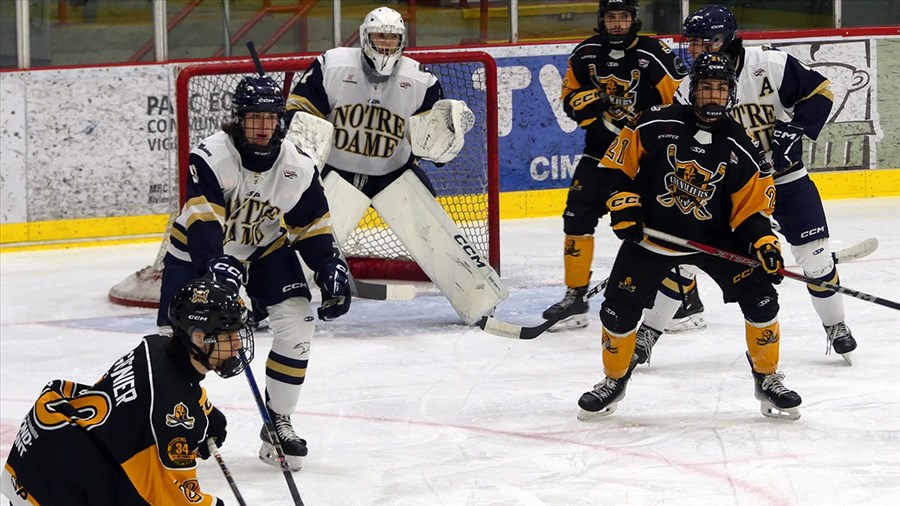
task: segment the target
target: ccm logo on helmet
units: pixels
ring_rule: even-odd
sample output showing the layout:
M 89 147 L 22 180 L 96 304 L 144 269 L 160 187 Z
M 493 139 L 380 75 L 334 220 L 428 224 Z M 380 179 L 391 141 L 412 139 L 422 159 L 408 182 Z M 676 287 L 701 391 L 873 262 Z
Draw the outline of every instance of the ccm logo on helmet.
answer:
M 190 314 L 192 315 L 188 315 L 188 319 L 191 320 L 203 321 L 207 321 L 208 318 L 206 316 L 196 315 Z

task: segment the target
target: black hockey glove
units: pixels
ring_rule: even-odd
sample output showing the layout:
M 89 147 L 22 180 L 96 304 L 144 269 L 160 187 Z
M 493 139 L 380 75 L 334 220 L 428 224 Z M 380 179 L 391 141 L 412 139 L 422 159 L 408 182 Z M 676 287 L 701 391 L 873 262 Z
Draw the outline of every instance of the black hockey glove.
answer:
M 566 99 L 564 109 L 567 115 L 581 126 L 585 126 L 590 121 L 602 117 L 603 113 L 610 107 L 609 96 L 595 88 L 582 88 L 569 95 Z
M 774 235 L 767 235 L 758 239 L 752 246 L 754 252 L 761 263 L 761 267 L 768 276 L 772 284 L 780 284 L 784 276 L 777 271 L 784 268 L 784 262 L 779 241 Z
M 327 260 L 315 275 L 315 280 L 321 289 L 322 305 L 317 310 L 319 319 L 327 321 L 335 319 L 346 313 L 349 309 L 351 302 L 351 293 L 348 268 L 344 262 L 338 258 L 332 258 Z
M 785 171 L 802 160 L 803 152 L 802 138 L 804 131 L 802 127 L 791 123 L 786 123 L 779 120 L 775 124 L 771 142 L 772 154 L 772 164 L 776 173 L 780 173 Z
M 207 438 L 213 438 L 217 446 L 221 447 L 226 439 L 227 433 L 226 427 L 227 425 L 227 420 L 224 414 L 218 408 L 213 407 L 211 412 L 207 416 L 208 421 Z M 208 446 L 205 440 L 198 446 L 198 455 L 201 459 L 206 460 L 211 456 Z
M 241 287 L 247 283 L 248 279 L 247 273 L 241 262 L 232 256 L 228 255 L 223 255 L 209 260 L 207 264 L 208 274 L 208 278 L 230 287 L 239 293 Z
M 643 215 L 641 205 L 641 200 L 639 195 L 628 191 L 619 191 L 611 194 L 605 204 L 610 212 L 611 226 L 614 232 L 619 239 L 626 241 L 641 242 L 644 236 L 643 231 Z

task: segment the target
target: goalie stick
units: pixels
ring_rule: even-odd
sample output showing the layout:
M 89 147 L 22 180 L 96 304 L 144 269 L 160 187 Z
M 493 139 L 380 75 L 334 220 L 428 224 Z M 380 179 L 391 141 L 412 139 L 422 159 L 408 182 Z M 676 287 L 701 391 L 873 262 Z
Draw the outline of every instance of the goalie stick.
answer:
M 647 236 L 659 239 L 674 244 L 682 246 L 717 257 L 751 267 L 757 267 L 762 264 L 757 260 L 691 240 L 685 239 L 646 227 L 644 227 L 644 232 Z M 894 309 L 900 311 L 900 303 L 889 300 L 831 283 L 786 270 L 782 268 L 776 271 L 783 276 L 838 293 Z
M 564 318 L 562 315 L 546 320 L 542 323 L 535 326 L 524 326 L 505 322 L 493 316 L 485 316 L 478 322 L 478 326 L 484 331 L 494 335 L 515 339 L 529 340 L 537 337 Z M 592 288 L 585 294 L 584 298 L 585 302 L 605 288 L 608 282 L 608 278 L 606 278 Z

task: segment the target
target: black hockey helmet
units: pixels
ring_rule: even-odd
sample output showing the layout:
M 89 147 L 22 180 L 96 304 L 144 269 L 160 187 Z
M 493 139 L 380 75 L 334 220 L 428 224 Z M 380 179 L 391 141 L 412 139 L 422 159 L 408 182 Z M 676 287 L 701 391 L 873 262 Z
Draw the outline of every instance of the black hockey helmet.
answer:
M 707 5 L 695 11 L 688 16 L 683 23 L 681 44 L 682 56 L 688 66 L 692 65 L 691 56 L 688 47 L 691 41 L 701 41 L 705 44 L 720 44 L 718 51 L 724 51 L 735 39 L 738 26 L 735 16 L 728 8 L 720 5 Z M 711 50 L 707 47 L 706 52 Z
M 623 49 L 629 46 L 637 36 L 637 34 L 641 27 L 641 22 L 638 15 L 639 5 L 639 0 L 599 0 L 597 24 L 596 32 L 600 35 L 604 45 L 616 49 Z M 614 35 L 609 33 L 605 27 L 604 18 L 605 14 L 611 11 L 626 11 L 632 14 L 632 23 L 628 32 L 623 35 Z
M 284 118 L 285 108 L 285 100 L 281 90 L 277 83 L 271 77 L 258 75 L 243 77 L 236 87 L 232 97 L 232 116 L 235 123 L 241 126 L 237 141 L 246 152 L 258 156 L 266 156 L 279 149 L 285 134 Z M 275 131 L 267 145 L 261 145 L 249 142 L 243 122 L 246 112 L 269 112 L 277 114 L 278 122 Z
M 730 57 L 724 53 L 702 53 L 695 61 L 690 70 L 690 86 L 689 99 L 699 119 L 708 124 L 716 123 L 725 118 L 735 102 L 737 82 L 734 65 Z M 726 81 L 729 87 L 728 97 L 725 104 L 705 104 L 701 106 L 697 103 L 700 81 L 711 79 Z
M 249 326 L 249 313 L 240 295 L 230 288 L 216 281 L 205 279 L 196 279 L 188 283 L 177 291 L 168 308 L 168 316 L 173 328 L 174 337 L 187 347 L 191 356 L 207 368 L 226 378 L 240 373 L 243 369 L 243 364 L 237 356 L 226 358 L 215 368 L 210 365 L 210 358 L 215 351 L 221 333 L 237 332 L 244 355 L 249 363 L 254 355 L 254 342 L 252 330 Z M 195 329 L 203 330 L 205 336 L 203 340 L 205 345 L 211 345 L 208 351 L 200 348 L 190 338 Z

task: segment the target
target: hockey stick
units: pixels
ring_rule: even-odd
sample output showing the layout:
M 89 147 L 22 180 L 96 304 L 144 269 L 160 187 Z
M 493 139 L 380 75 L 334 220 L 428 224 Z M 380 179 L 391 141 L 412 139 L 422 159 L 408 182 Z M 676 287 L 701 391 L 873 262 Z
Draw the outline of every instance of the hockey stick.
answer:
M 485 316 L 478 322 L 478 326 L 484 331 L 494 335 L 515 339 L 529 340 L 537 337 L 557 323 L 566 317 L 561 315 L 546 320 L 542 323 L 535 326 L 524 326 L 505 322 L 493 316 Z M 585 294 L 584 298 L 585 302 L 605 288 L 608 282 L 608 277 L 593 287 Z
M 214 438 L 211 437 L 207 439 L 207 444 L 211 455 L 213 455 L 224 475 L 237 501 L 239 506 L 247 506 L 230 472 L 223 459 L 215 442 Z
M 274 448 L 282 471 L 294 502 L 295 506 L 304 506 L 292 474 L 290 470 L 273 422 L 261 395 L 249 364 L 242 349 L 238 355 L 244 367 L 245 373 L 259 411 L 263 419 L 269 440 Z
M 759 261 L 691 240 L 685 239 L 646 227 L 644 227 L 644 232 L 647 236 L 659 239 L 674 244 L 682 246 L 717 257 L 751 267 L 757 267 L 761 265 Z M 786 270 L 782 268 L 777 272 L 785 277 L 801 281 L 807 284 L 815 286 L 894 309 L 900 311 L 900 303 L 889 300 L 854 290 L 835 284 L 819 280 Z
M 862 258 L 871 254 L 877 249 L 879 244 L 877 238 L 868 238 L 861 242 L 849 247 L 836 252 L 834 252 L 834 264 L 850 262 Z

